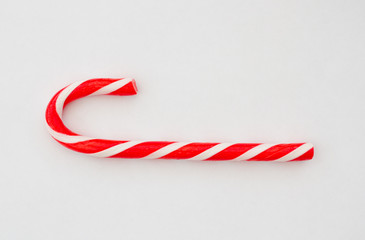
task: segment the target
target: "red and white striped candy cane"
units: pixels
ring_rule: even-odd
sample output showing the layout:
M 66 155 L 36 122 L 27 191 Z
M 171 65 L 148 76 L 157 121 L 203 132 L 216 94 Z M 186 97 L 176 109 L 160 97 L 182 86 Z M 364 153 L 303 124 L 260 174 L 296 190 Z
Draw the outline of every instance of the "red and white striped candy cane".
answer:
M 77 134 L 68 129 L 64 124 L 62 120 L 62 113 L 65 106 L 72 101 L 86 96 L 105 95 L 135 95 L 137 92 L 136 84 L 134 79 L 124 78 L 120 79 L 98 78 L 74 83 L 61 90 L 53 97 L 48 105 L 46 112 L 46 119 L 49 132 L 53 138 L 63 145 L 73 150 L 93 156 L 99 157 L 122 158 L 159 159 L 213 160 L 250 161 L 275 161 L 279 162 L 307 160 L 312 159 L 314 151 L 311 143 L 270 144 L 252 143 L 212 143 L 190 142 L 158 141 L 107 140 L 88 137 Z

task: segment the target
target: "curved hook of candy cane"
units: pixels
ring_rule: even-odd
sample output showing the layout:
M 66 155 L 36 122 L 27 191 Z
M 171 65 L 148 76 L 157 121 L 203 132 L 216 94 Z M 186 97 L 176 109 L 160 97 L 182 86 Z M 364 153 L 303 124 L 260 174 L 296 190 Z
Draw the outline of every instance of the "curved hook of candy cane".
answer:
M 135 80 L 128 78 L 113 79 L 105 78 L 99 78 L 73 83 L 59 91 L 51 100 L 46 111 L 46 119 L 48 131 L 54 139 L 63 145 L 73 150 L 96 157 L 127 158 L 162 159 L 210 160 L 253 161 L 277 161 L 279 162 L 309 160 L 313 158 L 314 151 L 311 143 L 268 144 L 254 143 L 210 143 L 188 142 L 160 141 L 141 141 L 119 140 L 110 140 L 94 138 L 83 136 L 73 132 L 66 127 L 62 120 L 62 113 L 65 106 L 72 101 L 86 96 L 107 95 L 135 95 L 137 91 Z

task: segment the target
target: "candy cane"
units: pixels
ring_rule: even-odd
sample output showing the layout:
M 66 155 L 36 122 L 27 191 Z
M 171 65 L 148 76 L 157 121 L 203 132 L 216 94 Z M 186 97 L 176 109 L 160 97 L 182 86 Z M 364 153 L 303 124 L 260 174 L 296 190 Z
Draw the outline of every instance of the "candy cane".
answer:
M 73 150 L 96 157 L 120 158 L 161 159 L 211 160 L 252 161 L 275 161 L 279 162 L 309 160 L 312 159 L 314 152 L 313 145 L 308 143 L 271 144 L 251 143 L 211 143 L 189 142 L 161 141 L 141 141 L 119 140 L 109 140 L 93 138 L 79 135 L 73 132 L 66 127 L 62 120 L 62 113 L 65 106 L 72 101 L 86 96 L 105 95 L 134 95 L 138 92 L 134 79 L 125 78 L 119 79 L 99 78 L 74 83 L 62 89 L 53 97 L 48 105 L 46 112 L 47 129 L 53 138 L 63 145 Z

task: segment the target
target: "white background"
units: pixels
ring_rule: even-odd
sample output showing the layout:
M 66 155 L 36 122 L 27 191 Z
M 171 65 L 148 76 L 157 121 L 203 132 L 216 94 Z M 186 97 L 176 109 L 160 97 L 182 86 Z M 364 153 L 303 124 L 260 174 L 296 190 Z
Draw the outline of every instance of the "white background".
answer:
M 365 239 L 365 207 L 364 106 L 365 100 L 365 2 L 361 0 L 290 0 L 264 1 L 230 0 L 218 1 L 192 0 L 180 1 L 166 0 L 92 1 L 0 0 L 0 104 L 1 108 L 0 225 L 0 239 L 159 239 L 342 239 Z M 51 139 L 45 129 L 44 110 L 53 94 L 71 82 L 96 77 L 135 77 L 140 91 L 136 97 L 97 97 L 79 100 L 68 107 L 65 113 L 65 120 L 70 129 L 89 136 L 118 139 L 149 140 L 271 142 L 312 142 L 315 146 L 314 161 L 291 163 L 201 162 L 151 160 L 109 160 L 92 158 L 68 150 Z

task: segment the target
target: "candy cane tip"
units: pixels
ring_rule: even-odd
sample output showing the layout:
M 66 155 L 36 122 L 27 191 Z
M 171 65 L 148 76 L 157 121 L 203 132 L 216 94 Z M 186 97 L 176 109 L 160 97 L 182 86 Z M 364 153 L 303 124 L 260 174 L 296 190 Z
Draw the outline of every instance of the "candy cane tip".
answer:
M 312 160 L 314 156 L 314 146 L 312 145 L 311 149 L 307 152 L 308 156 L 308 159 L 306 160 Z
M 307 147 L 303 149 L 302 154 L 298 157 L 292 160 L 290 160 L 290 162 L 293 161 L 299 161 L 308 160 L 312 160 L 314 156 L 314 148 L 313 144 L 309 143 L 305 143 L 307 144 L 302 145 L 302 147 Z
M 137 94 L 138 90 L 137 85 L 135 79 L 131 79 L 132 88 L 133 88 L 135 94 Z
M 135 80 L 131 78 L 127 78 L 123 79 L 119 79 L 121 80 L 117 81 L 121 83 L 121 87 L 114 91 L 108 94 L 111 95 L 117 95 L 121 96 L 128 95 L 136 95 L 138 91 L 137 85 Z

